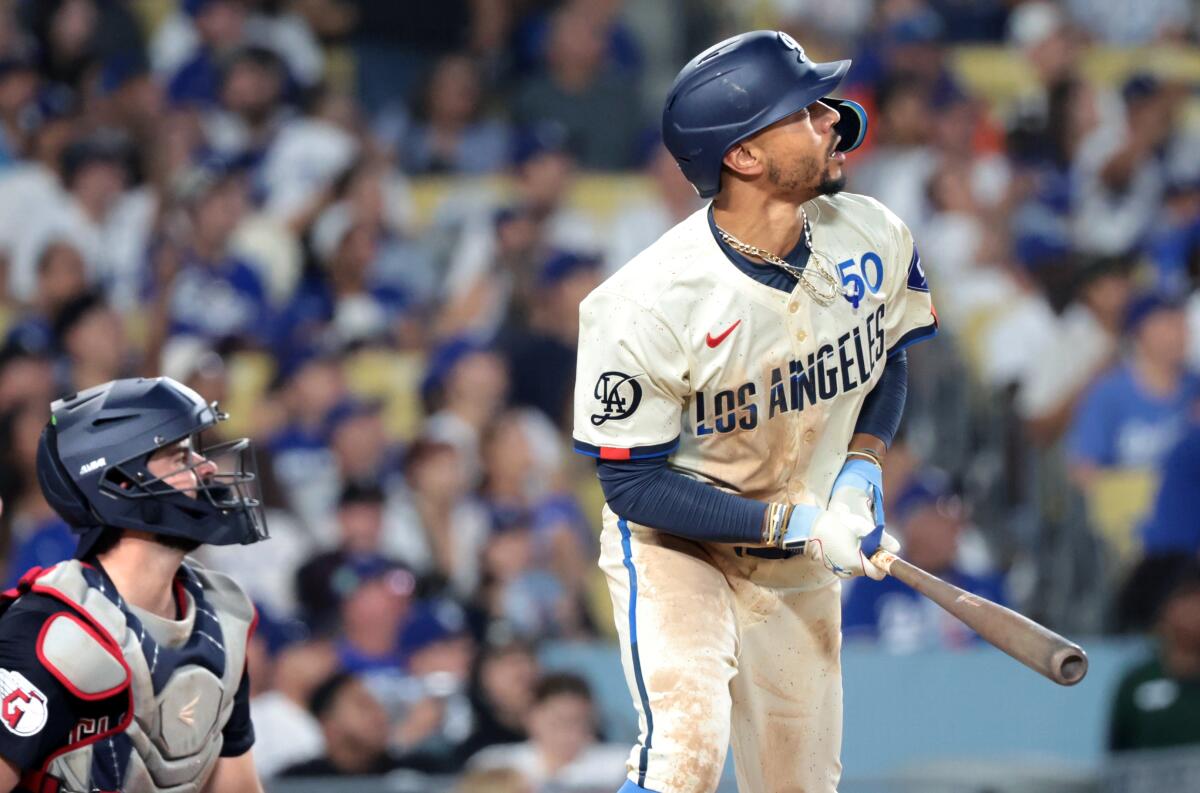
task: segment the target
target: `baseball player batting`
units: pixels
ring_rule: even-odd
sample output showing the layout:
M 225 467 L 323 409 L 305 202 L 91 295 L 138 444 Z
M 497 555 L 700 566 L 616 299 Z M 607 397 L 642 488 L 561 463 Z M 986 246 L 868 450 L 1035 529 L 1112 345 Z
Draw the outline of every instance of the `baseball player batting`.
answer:
M 758 31 L 731 38 L 699 54 L 679 72 L 663 110 L 663 139 L 682 171 L 709 205 L 674 227 L 590 294 L 582 303 L 574 434 L 576 451 L 596 457 L 605 497 L 601 560 L 613 600 L 624 668 L 641 727 L 621 793 L 707 793 L 716 789 L 731 741 L 741 791 L 835 792 L 841 771 L 840 578 L 885 575 L 869 559 L 877 549 L 899 549 L 883 528 L 881 460 L 898 427 L 907 388 L 906 346 L 936 333 L 937 320 L 915 245 L 903 221 L 870 197 L 842 193 L 844 157 L 866 136 L 867 115 L 855 102 L 831 98 L 851 62 L 816 63 L 784 32 Z

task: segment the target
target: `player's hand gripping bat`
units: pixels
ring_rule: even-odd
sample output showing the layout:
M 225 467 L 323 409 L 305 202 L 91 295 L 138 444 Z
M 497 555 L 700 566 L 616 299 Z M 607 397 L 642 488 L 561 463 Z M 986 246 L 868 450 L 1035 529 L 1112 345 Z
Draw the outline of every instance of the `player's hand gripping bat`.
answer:
M 1060 685 L 1071 686 L 1083 679 L 1088 669 L 1087 655 L 1081 647 L 1014 611 L 984 598 L 969 593 L 880 548 L 871 558 L 872 563 L 933 601 L 974 630 L 988 642 L 1020 662 Z

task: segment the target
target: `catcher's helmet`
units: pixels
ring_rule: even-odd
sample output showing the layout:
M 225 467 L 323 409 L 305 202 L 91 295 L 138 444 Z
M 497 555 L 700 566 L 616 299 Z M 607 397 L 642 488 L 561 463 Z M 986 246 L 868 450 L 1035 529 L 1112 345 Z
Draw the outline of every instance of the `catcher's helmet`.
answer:
M 138 530 L 215 545 L 256 542 L 268 536 L 261 503 L 251 442 L 245 438 L 201 449 L 199 435 L 226 417 L 213 405 L 206 404 L 196 392 L 168 377 L 120 379 L 56 400 L 51 406 L 51 417 L 40 438 L 37 457 L 38 482 L 48 502 L 81 538 L 77 556 L 84 557 L 106 527 Z M 164 476 L 153 475 L 146 466 L 155 451 L 187 439 L 193 453 L 180 468 Z M 179 490 L 163 480 L 190 469 L 195 474 L 196 487 Z M 201 474 L 201 465 L 217 473 Z
M 701 197 L 709 198 L 718 192 L 723 156 L 734 144 L 819 100 L 837 109 L 841 117 L 834 128 L 841 138 L 836 149 L 847 153 L 861 145 L 867 130 L 867 113 L 857 102 L 829 97 L 851 66 L 849 59 L 821 64 L 809 60 L 800 45 L 787 33 L 765 30 L 741 34 L 717 44 L 696 56 L 678 74 L 665 103 L 662 123 L 664 143 Z

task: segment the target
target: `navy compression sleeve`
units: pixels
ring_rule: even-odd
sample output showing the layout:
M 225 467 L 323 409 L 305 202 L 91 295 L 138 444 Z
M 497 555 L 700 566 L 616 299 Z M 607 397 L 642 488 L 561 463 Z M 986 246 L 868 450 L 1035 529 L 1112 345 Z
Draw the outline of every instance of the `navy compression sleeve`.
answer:
M 901 349 L 888 358 L 880 379 L 865 399 L 855 426 L 855 433 L 866 433 L 881 439 L 889 448 L 898 430 L 906 401 L 908 377 L 907 353 Z
M 731 494 L 669 469 L 666 456 L 647 459 L 615 462 L 598 461 L 598 475 L 609 507 L 620 517 L 690 539 L 706 541 L 736 543 L 761 543 L 762 523 L 767 504 Z

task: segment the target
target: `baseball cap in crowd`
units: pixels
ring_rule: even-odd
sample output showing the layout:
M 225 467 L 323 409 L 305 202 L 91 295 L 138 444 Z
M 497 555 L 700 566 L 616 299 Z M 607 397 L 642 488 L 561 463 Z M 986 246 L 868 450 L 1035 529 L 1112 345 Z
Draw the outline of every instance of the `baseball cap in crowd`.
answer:
M 1154 314 L 1161 311 L 1174 311 L 1182 309 L 1182 304 L 1179 300 L 1154 292 L 1146 292 L 1133 298 L 1127 307 L 1124 322 L 1124 329 L 1127 334 L 1136 333 L 1147 319 Z
M 454 601 L 446 599 L 434 599 L 421 602 L 415 605 L 406 624 L 402 630 L 399 641 L 402 653 L 407 658 L 436 643 L 459 638 L 469 635 L 467 619 L 464 609 Z
M 512 157 L 512 164 L 519 168 L 535 158 L 544 154 L 559 154 L 568 152 L 568 134 L 565 127 L 555 122 L 541 122 L 518 131 L 514 138 Z
M 935 470 L 929 470 L 921 473 L 915 477 L 901 490 L 888 514 L 889 518 L 893 518 L 899 523 L 904 523 L 919 509 L 933 504 L 941 511 L 953 512 L 959 517 L 962 513 L 962 503 L 949 478 L 945 473 Z
M 421 385 L 421 395 L 427 402 L 434 394 L 442 388 L 448 375 L 460 361 L 472 354 L 490 351 L 490 347 L 476 339 L 466 336 L 458 336 L 447 340 L 432 351 L 427 362 L 426 370 Z
M 1163 84 L 1155 75 L 1144 72 L 1138 72 L 1129 76 L 1122 86 L 1121 93 L 1122 98 L 1127 105 L 1155 96 L 1164 88 Z
M 346 398 L 333 407 L 326 416 L 323 425 L 323 434 L 326 439 L 331 438 L 347 422 L 360 417 L 378 415 L 383 409 L 382 402 L 374 399 L 370 400 L 355 398 Z
M 400 562 L 378 554 L 348 556 L 332 571 L 329 580 L 330 591 L 339 601 L 343 601 L 355 593 L 366 584 L 381 580 L 385 582 L 395 594 L 406 597 L 411 596 L 415 590 L 416 580 L 412 572 Z
M 341 352 L 336 345 L 321 343 L 306 344 L 286 346 L 276 354 L 276 373 L 269 390 L 275 391 L 286 385 L 310 363 L 337 363 L 341 357 Z
M 597 270 L 601 267 L 601 261 L 599 257 L 588 253 L 565 251 L 558 251 L 551 254 L 542 265 L 539 271 L 537 281 L 539 286 L 544 288 L 551 287 L 570 277 L 578 272 L 586 270 L 592 271 Z

